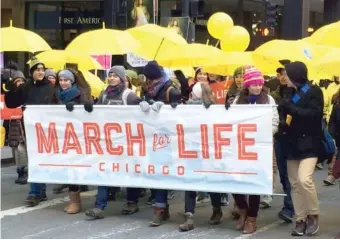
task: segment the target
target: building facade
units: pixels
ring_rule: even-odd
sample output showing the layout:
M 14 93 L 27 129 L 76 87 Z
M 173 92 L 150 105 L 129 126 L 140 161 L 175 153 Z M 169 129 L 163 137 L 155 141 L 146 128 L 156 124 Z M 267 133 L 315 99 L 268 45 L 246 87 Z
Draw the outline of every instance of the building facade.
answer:
M 236 25 L 244 26 L 251 33 L 251 44 L 248 50 L 252 50 L 264 42 L 274 38 L 289 39 L 298 39 L 306 36 L 325 24 L 340 20 L 340 0 L 269 0 L 273 4 L 278 4 L 277 12 L 276 25 L 269 28 L 263 24 L 266 20 L 266 8 L 263 0 L 194 0 L 200 5 L 192 5 L 193 0 L 1 0 L 1 27 L 8 26 L 11 19 L 14 26 L 26 28 L 39 33 L 54 49 L 64 49 L 75 36 L 88 30 L 101 28 L 103 21 L 109 27 L 124 29 L 147 22 L 161 23 L 166 18 L 168 23 L 173 16 L 186 18 L 184 26 L 188 28 L 185 34 L 189 41 L 205 43 L 209 40 L 213 45 L 216 40 L 210 37 L 206 27 L 208 18 L 214 13 L 220 11 L 228 13 L 233 19 Z

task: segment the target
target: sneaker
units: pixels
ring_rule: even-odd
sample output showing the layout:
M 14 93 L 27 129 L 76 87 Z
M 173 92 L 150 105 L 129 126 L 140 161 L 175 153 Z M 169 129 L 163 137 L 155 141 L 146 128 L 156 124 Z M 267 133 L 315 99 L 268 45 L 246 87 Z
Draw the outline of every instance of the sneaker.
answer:
M 260 205 L 261 205 L 263 209 L 270 208 L 271 206 L 272 200 L 273 202 L 273 197 L 270 195 L 265 195 L 262 199 L 260 203 Z
M 210 197 L 209 195 L 205 196 L 198 195 L 196 198 L 196 204 L 199 204 L 206 203 L 210 202 Z
M 325 185 L 326 186 L 334 185 L 336 180 L 334 176 L 330 175 L 324 180 L 323 181 L 323 182 Z
M 26 204 L 27 203 L 29 207 L 33 207 L 38 205 L 41 201 L 43 201 L 47 200 L 47 197 L 46 196 L 42 197 L 38 196 L 28 196 L 26 200 Z
M 85 212 L 85 215 L 91 218 L 92 218 L 92 220 L 98 219 L 102 219 L 104 218 L 103 211 L 102 209 L 96 208 L 92 208 L 94 209 L 90 209 Z
M 175 196 L 175 192 L 173 191 L 168 191 L 167 199 L 170 200 L 174 198 Z
M 316 165 L 316 169 L 321 170 L 323 169 L 323 164 L 321 163 L 317 163 Z
M 278 213 L 278 217 L 288 223 L 292 223 L 293 221 L 293 216 L 287 213 L 287 211 L 282 210 Z
M 221 199 L 221 205 L 224 206 L 228 206 L 229 205 L 228 196 L 227 194 L 222 194 Z
M 318 215 L 308 215 L 307 220 L 306 235 L 308 236 L 312 236 L 316 234 L 318 232 L 319 228 L 318 219 Z
M 291 234 L 293 236 L 303 236 L 305 234 L 306 228 L 307 226 L 305 221 L 299 220 L 301 221 L 296 222 L 296 225 Z

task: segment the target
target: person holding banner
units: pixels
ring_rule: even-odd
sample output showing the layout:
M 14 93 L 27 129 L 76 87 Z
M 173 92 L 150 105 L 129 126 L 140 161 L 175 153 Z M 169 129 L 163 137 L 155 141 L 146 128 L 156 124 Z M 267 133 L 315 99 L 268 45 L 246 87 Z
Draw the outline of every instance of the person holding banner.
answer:
M 64 69 L 58 73 L 58 77 L 56 81 L 56 85 L 58 86 L 57 94 L 59 102 L 66 105 L 66 109 L 69 111 L 73 111 L 75 104 L 84 104 L 91 103 L 92 99 L 91 94 L 91 90 L 89 85 L 80 71 L 76 71 L 72 69 Z M 81 209 L 80 186 L 78 185 L 68 185 L 70 202 L 64 209 L 64 213 L 73 214 L 79 213 Z M 65 186 L 64 184 L 60 186 Z
M 5 93 L 5 103 L 8 108 L 16 108 L 23 105 L 41 105 L 56 104 L 58 103 L 54 86 L 51 84 L 45 76 L 45 66 L 42 62 L 35 58 L 33 58 L 30 63 L 30 71 L 31 77 L 29 77 L 25 83 L 16 88 L 12 81 L 7 83 L 6 87 L 9 91 Z M 31 183 L 30 188 L 31 188 L 26 201 L 29 206 L 36 206 L 41 201 L 47 200 L 46 191 L 46 184 L 38 183 Z
M 273 105 L 273 114 L 272 127 L 273 135 L 277 132 L 278 128 L 279 120 L 278 112 L 276 106 L 275 100 L 271 96 L 267 94 L 263 87 L 264 83 L 264 78 L 262 74 L 259 70 L 252 66 L 246 66 L 245 71 L 243 77 L 244 80 L 243 85 L 243 89 L 240 93 L 235 99 L 234 104 L 268 104 Z M 260 195 L 249 195 L 249 199 L 247 203 L 247 196 L 242 194 L 233 194 L 236 204 L 239 210 L 239 214 L 240 216 L 236 224 L 236 229 L 243 231 L 243 234 L 253 234 L 256 230 L 256 217 L 257 219 L 260 203 Z
M 176 108 L 181 100 L 181 94 L 179 90 L 173 87 L 171 82 L 163 70 L 156 61 L 150 61 L 144 68 L 144 74 L 146 78 L 146 85 L 144 91 L 145 101 L 141 102 L 140 105 L 142 111 L 146 112 L 150 110 L 150 106 L 149 103 L 152 104 L 151 108 L 155 111 L 160 111 L 161 107 L 165 104 L 170 104 L 172 108 Z M 155 190 L 155 202 L 153 206 L 154 213 L 153 218 L 154 219 L 150 222 L 150 226 L 160 226 L 164 220 L 166 220 L 170 217 L 169 212 L 169 208 L 167 196 L 167 190 L 161 190 L 157 189 L 159 190 Z
M 317 86 L 311 85 L 308 80 L 308 71 L 306 65 L 301 62 L 293 62 L 285 65 L 285 71 L 287 75 L 288 87 L 295 89 L 295 93 L 292 98 L 286 98 L 281 100 L 279 107 L 285 114 L 286 118 L 286 122 L 287 134 L 289 138 L 288 156 L 287 167 L 289 180 L 291 184 L 291 193 L 296 216 L 296 225 L 292 232 L 292 236 L 315 235 L 319 229 L 319 216 L 320 212 L 318 198 L 313 176 L 314 171 L 322 145 L 323 135 L 322 125 L 324 101 L 321 89 Z
M 127 79 L 125 67 L 116 65 L 112 67 L 109 71 L 108 78 L 108 85 L 106 89 L 100 94 L 97 104 L 102 105 L 138 105 L 140 102 L 140 98 L 138 98 L 132 90 L 128 88 L 126 83 Z M 98 193 L 96 198 L 95 207 L 86 211 L 85 215 L 93 219 L 103 219 L 104 217 L 103 212 L 107 205 L 108 200 L 109 196 L 109 186 L 98 186 Z M 127 202 L 124 206 L 121 213 L 124 215 L 130 215 L 135 213 L 139 211 L 138 202 L 139 197 L 141 189 L 137 188 L 127 188 Z
M 212 92 L 208 85 L 201 82 L 198 82 L 193 88 L 190 97 L 190 99 L 185 103 L 190 104 L 203 104 L 208 109 L 211 105 L 216 103 L 216 100 L 212 93 Z M 184 232 L 185 231 L 189 231 L 194 229 L 194 213 L 196 205 L 196 199 L 197 193 L 194 191 L 186 191 L 185 194 L 185 215 L 184 213 L 185 222 L 179 226 L 179 230 Z M 223 215 L 221 205 L 222 207 L 221 197 L 221 193 L 209 193 L 211 201 L 213 208 L 213 213 L 210 219 L 209 224 L 214 225 L 219 224 Z

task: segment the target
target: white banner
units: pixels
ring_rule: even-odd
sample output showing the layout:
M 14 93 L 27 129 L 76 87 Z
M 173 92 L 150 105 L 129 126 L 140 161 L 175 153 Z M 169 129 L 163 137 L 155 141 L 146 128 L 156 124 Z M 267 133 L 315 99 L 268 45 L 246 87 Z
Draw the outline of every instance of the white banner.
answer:
M 227 111 L 222 105 L 215 105 L 207 109 L 200 105 L 181 105 L 174 109 L 165 105 L 158 114 L 152 110 L 146 113 L 142 112 L 138 106 L 95 106 L 92 113 L 86 112 L 81 105 L 72 112 L 68 112 L 64 106 L 28 106 L 24 113 L 29 161 L 29 182 L 77 184 L 150 188 L 215 192 L 259 194 L 272 194 L 272 164 L 273 158 L 272 125 L 272 105 L 255 105 L 233 106 Z

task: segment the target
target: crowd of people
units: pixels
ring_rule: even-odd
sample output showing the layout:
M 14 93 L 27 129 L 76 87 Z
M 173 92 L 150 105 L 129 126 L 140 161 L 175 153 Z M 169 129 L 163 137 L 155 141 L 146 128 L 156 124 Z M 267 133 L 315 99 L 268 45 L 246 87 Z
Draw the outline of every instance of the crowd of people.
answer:
M 292 236 L 315 235 L 319 229 L 319 217 L 320 213 L 317 192 L 313 178 L 316 165 L 327 160 L 329 164 L 329 176 L 324 181 L 326 185 L 333 185 L 340 176 L 340 151 L 332 151 L 332 144 L 340 149 L 340 82 L 336 76 L 331 84 L 336 90 L 330 99 L 326 98 L 322 88 L 312 83 L 308 78 L 308 69 L 303 62 L 291 62 L 276 70 L 278 84 L 274 87 L 266 81 L 262 73 L 253 66 L 241 66 L 235 70 L 232 83 L 227 92 L 225 104 L 226 111 L 235 104 L 268 104 L 273 106 L 272 128 L 274 147 L 273 165 L 274 181 L 278 172 L 285 195 L 282 209 L 277 216 L 290 224 L 295 220 Z M 43 62 L 33 58 L 30 64 L 30 76 L 26 78 L 17 65 L 12 63 L 2 70 L 1 77 L 4 84 L 5 103 L 10 109 L 22 106 L 44 104 L 42 105 L 59 104 L 65 105 L 68 111 L 73 111 L 75 105 L 83 105 L 86 112 L 94 112 L 93 105 L 139 105 L 142 111 L 149 111 L 150 107 L 158 112 L 165 103 L 175 108 L 180 104 L 199 104 L 207 108 L 216 103 L 215 97 L 208 85 L 215 81 L 211 74 L 203 72 L 201 68 L 197 68 L 192 85 L 181 71 L 174 71 L 178 85 L 155 60 L 150 62 L 142 69 L 146 80 L 136 87 L 134 83 L 138 74 L 117 65 L 111 68 L 106 79 L 107 85 L 98 98 L 92 98 L 90 87 L 80 70 L 67 68 L 56 73 L 46 68 Z M 232 214 L 236 222 L 235 228 L 248 235 L 256 231 L 256 222 L 260 206 L 269 207 L 273 197 L 253 195 L 233 194 L 234 202 Z M 180 232 L 194 230 L 194 218 L 196 203 L 211 199 L 212 213 L 209 224 L 219 224 L 223 215 L 222 206 L 228 204 L 228 193 L 200 193 L 186 190 L 184 199 L 185 221 L 179 227 Z M 9 146 L 15 149 L 15 154 L 18 176 L 15 182 L 19 184 L 27 184 L 27 159 L 26 140 L 23 119 L 10 121 L 8 135 Z M 152 189 L 148 202 L 153 205 L 153 217 L 149 226 L 159 226 L 170 218 L 168 199 L 174 196 L 172 191 Z M 104 218 L 103 212 L 109 200 L 113 198 L 117 188 L 99 186 L 94 207 L 85 211 L 86 216 L 96 219 Z M 69 214 L 81 213 L 81 201 L 80 192 L 88 190 L 86 186 L 70 185 L 59 185 L 54 188 L 54 193 L 59 193 L 68 186 L 70 202 L 63 210 Z M 127 188 L 126 203 L 123 207 L 122 214 L 129 215 L 139 211 L 138 200 L 145 193 L 145 189 Z M 30 206 L 35 206 L 46 199 L 46 185 L 41 183 L 30 183 L 30 189 L 26 202 Z

